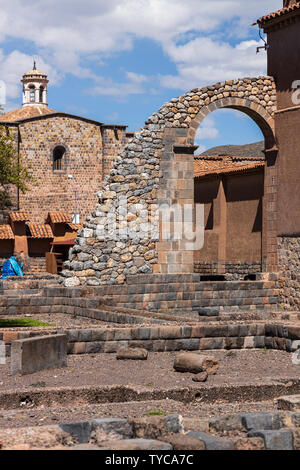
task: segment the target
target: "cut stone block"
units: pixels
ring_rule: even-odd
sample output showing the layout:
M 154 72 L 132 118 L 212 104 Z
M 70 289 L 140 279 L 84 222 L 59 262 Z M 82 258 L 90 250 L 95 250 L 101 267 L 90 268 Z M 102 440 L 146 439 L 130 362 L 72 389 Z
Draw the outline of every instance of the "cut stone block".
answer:
M 174 369 L 179 372 L 188 372 L 197 374 L 205 371 L 209 374 L 214 374 L 218 370 L 219 364 L 218 360 L 212 356 L 208 356 L 202 355 L 195 353 L 188 353 L 184 352 L 177 355 L 174 362 Z
M 50 335 L 48 336 L 40 336 L 14 341 L 12 342 L 11 349 L 11 374 L 14 375 L 19 373 L 23 375 L 32 373 L 53 367 L 57 368 L 67 366 L 67 339 L 66 335 Z
M 121 360 L 147 360 L 148 356 L 148 351 L 144 349 L 140 348 L 121 348 L 117 353 L 116 359 Z
M 300 411 L 300 395 L 293 395 L 289 396 L 285 396 L 279 397 L 277 401 L 277 405 L 278 409 L 283 410 L 296 411 Z

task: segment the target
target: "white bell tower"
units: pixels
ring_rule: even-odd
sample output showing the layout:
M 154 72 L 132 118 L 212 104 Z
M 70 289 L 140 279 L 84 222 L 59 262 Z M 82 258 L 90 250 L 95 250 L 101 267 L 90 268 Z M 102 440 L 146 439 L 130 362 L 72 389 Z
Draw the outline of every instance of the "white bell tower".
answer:
M 33 69 L 27 73 L 23 75 L 23 79 L 20 81 L 23 85 L 23 106 L 40 106 L 47 107 L 47 86 L 49 82 L 47 78 L 47 75 L 41 72 L 36 69 L 36 62 L 34 62 Z

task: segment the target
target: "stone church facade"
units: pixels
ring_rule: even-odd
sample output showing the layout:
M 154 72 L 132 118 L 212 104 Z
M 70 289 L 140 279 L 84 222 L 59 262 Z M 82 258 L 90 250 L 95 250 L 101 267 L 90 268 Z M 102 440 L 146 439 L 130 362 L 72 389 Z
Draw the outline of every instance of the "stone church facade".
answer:
M 34 67 L 33 70 L 25 74 L 22 79 L 23 89 L 23 106 L 19 109 L 0 116 L 0 125 L 5 126 L 10 133 L 14 135 L 17 148 L 24 161 L 31 169 L 36 181 L 25 194 L 10 187 L 10 194 L 14 205 L 10 210 L 25 211 L 29 214 L 30 220 L 35 223 L 43 223 L 49 211 L 63 211 L 74 215 L 74 179 L 76 183 L 77 195 L 77 212 L 80 222 L 84 222 L 85 218 L 91 212 L 97 201 L 96 194 L 101 187 L 102 180 L 109 172 L 116 156 L 120 154 L 131 134 L 126 132 L 126 126 L 120 125 L 108 125 L 82 117 L 55 111 L 47 106 L 47 89 L 48 83 L 47 76 Z M 68 179 L 68 175 L 73 175 L 73 181 Z

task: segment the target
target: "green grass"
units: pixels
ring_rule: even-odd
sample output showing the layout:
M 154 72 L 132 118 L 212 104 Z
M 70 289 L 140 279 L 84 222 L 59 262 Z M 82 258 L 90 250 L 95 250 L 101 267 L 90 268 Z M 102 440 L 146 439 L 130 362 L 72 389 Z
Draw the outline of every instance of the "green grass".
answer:
M 24 327 L 34 327 L 49 326 L 53 326 L 51 324 L 28 318 L 13 318 L 9 319 L 3 318 L 5 319 L 0 319 L 0 328 Z
M 159 410 L 155 410 L 157 411 L 150 411 L 145 414 L 148 416 L 165 416 L 166 414 L 166 412 Z

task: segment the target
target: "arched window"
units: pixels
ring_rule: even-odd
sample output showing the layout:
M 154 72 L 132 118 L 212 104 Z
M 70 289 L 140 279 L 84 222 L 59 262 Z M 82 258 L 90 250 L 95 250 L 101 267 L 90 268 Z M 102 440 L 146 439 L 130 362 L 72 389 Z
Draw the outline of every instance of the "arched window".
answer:
M 30 92 L 30 102 L 35 102 L 35 88 L 36 87 L 32 86 L 29 88 Z
M 65 147 L 60 145 L 61 146 L 56 146 L 53 151 L 53 170 L 62 170 L 63 168 L 63 158 L 66 151 Z
M 40 86 L 39 93 L 39 102 L 42 103 L 43 101 L 43 94 L 44 90 L 43 86 Z

